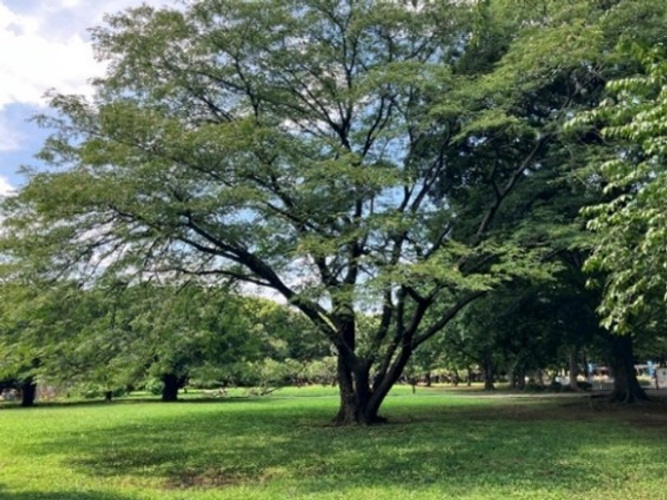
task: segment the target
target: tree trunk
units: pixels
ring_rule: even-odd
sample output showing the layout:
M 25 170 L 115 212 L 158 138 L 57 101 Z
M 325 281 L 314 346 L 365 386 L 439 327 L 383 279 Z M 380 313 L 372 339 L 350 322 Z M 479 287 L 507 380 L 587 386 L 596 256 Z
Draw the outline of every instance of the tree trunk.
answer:
M 35 402 L 37 385 L 31 377 L 21 383 L 21 393 L 22 397 L 21 406 L 24 407 L 32 407 Z
M 177 401 L 178 397 L 178 391 L 181 386 L 184 380 L 172 373 L 162 375 L 163 388 L 162 393 L 162 401 L 168 402 L 172 402 Z
M 371 425 L 385 421 L 378 414 L 380 405 L 384 398 L 378 394 L 373 395 L 370 388 L 368 372 L 364 367 L 357 367 L 356 371 L 350 366 L 352 362 L 341 352 L 338 357 L 337 368 L 340 399 L 339 410 L 333 421 L 337 425 Z
M 638 382 L 634 366 L 633 341 L 631 335 L 610 335 L 610 366 L 614 380 L 614 387 L 611 396 L 612 401 L 626 404 L 649 399 Z
M 107 390 L 106 392 L 105 390 L 104 396 L 105 402 L 111 402 L 113 398 L 113 391 Z
M 525 371 L 522 360 L 520 360 L 515 362 L 511 370 L 511 378 L 510 380 L 512 389 L 519 390 L 523 390 L 525 387 Z
M 335 425 L 372 425 L 385 421 L 378 414 L 379 405 L 375 405 L 371 404 L 371 393 L 368 388 L 360 390 L 353 385 L 339 384 L 340 394 L 340 403 L 339 410 L 334 420 Z
M 518 372 L 517 377 L 517 389 L 522 391 L 525 389 L 526 385 L 526 372 L 523 368 Z
M 569 384 L 571 389 L 575 391 L 579 391 L 579 387 L 577 381 L 578 371 L 579 373 L 578 364 L 578 350 L 575 346 L 570 353 L 569 360 Z
M 484 385 L 484 391 L 491 391 L 495 390 L 493 372 L 493 363 L 488 359 L 484 361 L 483 369 Z

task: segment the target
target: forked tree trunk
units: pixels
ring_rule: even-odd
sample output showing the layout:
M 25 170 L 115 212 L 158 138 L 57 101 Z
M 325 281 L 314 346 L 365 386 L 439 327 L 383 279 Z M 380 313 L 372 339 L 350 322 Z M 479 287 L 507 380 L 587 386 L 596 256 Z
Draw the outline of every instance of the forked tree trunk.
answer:
M 339 410 L 334 420 L 335 425 L 353 425 L 357 424 L 366 425 L 372 425 L 384 421 L 378 414 L 378 409 L 371 407 L 370 395 L 367 390 L 358 391 L 346 386 L 340 386 L 340 403 Z
M 611 396 L 612 401 L 626 404 L 633 403 L 644 400 L 648 400 L 647 395 L 638 382 L 634 366 L 633 342 L 631 335 L 610 335 L 610 366 L 612 370 L 612 375 L 614 379 L 614 387 Z
M 391 389 L 401 376 L 411 355 L 411 350 L 406 347 L 401 352 L 389 370 L 381 377 L 373 381 L 372 388 L 369 374 L 371 365 L 364 363 L 360 366 L 355 366 L 348 356 L 343 353 L 339 353 L 337 366 L 340 397 L 339 411 L 334 419 L 335 425 L 371 425 L 385 422 L 387 420 L 378 414 L 382 403 Z
M 373 399 L 368 375 L 363 368 L 354 369 L 351 365 L 350 360 L 343 354 L 339 354 L 337 367 L 340 401 L 339 411 L 334 419 L 335 425 L 371 425 L 384 421 L 378 414 L 382 398 L 377 403 L 377 396 Z
M 337 380 L 339 385 L 340 405 L 334 423 L 340 425 L 371 425 L 386 421 L 379 414 L 380 406 L 394 385 L 402 375 L 414 349 L 440 330 L 431 327 L 420 339 L 414 335 L 428 307 L 427 302 L 422 300 L 417 306 L 410 322 L 410 328 L 405 328 L 406 322 L 402 320 L 398 322 L 393 340 L 388 346 L 387 352 L 379 359 L 371 355 L 367 358 L 355 356 L 356 338 L 356 327 L 353 307 L 347 303 L 334 304 L 334 308 L 338 313 L 336 319 L 337 332 L 335 345 L 338 352 L 337 361 Z M 438 322 L 438 328 L 443 328 L 462 308 L 481 294 L 474 294 L 462 300 Z M 388 329 L 393 307 L 388 307 L 383 312 L 384 327 L 377 332 L 378 336 L 374 339 L 379 349 Z M 372 384 L 370 374 L 372 366 L 377 369 L 373 374 Z M 402 295 L 404 299 L 408 291 L 403 290 Z M 389 316 L 384 315 L 389 311 Z
M 37 385 L 31 377 L 21 383 L 21 393 L 22 397 L 21 406 L 24 407 L 32 407 L 35 402 Z

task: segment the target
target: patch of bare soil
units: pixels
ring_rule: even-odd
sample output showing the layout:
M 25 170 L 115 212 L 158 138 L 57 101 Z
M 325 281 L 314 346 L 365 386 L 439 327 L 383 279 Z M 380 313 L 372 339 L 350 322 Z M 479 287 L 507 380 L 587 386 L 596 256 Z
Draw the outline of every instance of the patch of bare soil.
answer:
M 642 402 L 632 405 L 606 405 L 613 407 L 610 409 L 602 409 L 607 411 L 611 414 L 618 414 L 619 418 L 623 419 L 634 427 L 645 429 L 652 429 L 662 431 L 667 431 L 667 399 L 663 398 L 654 398 L 647 402 Z
M 256 473 L 247 471 L 223 468 L 208 468 L 203 470 L 187 469 L 175 473 L 165 482 L 165 489 L 189 489 L 193 488 L 202 489 L 216 489 L 250 483 L 260 483 L 270 479 L 269 475 L 265 473 Z
M 627 422 L 636 428 L 657 429 L 667 431 L 667 398 L 657 397 L 651 397 L 651 401 L 645 401 L 632 404 L 625 404 L 610 403 L 606 397 L 584 397 L 564 401 L 557 403 L 540 404 L 537 400 L 535 404 L 511 404 L 494 406 L 492 410 L 481 412 L 476 409 L 472 411 L 467 409 L 462 412 L 466 419 L 473 421 L 495 421 L 499 420 L 520 422 L 529 421 L 586 421 L 592 418 L 608 418 Z

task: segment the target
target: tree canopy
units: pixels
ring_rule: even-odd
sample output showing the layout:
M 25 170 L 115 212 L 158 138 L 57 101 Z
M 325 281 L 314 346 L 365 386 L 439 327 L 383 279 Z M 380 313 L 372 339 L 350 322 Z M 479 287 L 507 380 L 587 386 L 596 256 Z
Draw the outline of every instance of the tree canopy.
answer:
M 604 295 L 601 311 L 605 317 L 605 325 L 621 333 L 628 333 L 639 324 L 663 318 L 667 294 L 665 266 L 665 252 L 667 237 L 664 200 L 667 192 L 667 147 L 665 126 L 667 114 L 667 65 L 662 47 L 647 49 L 635 44 L 632 49 L 628 47 L 623 51 L 641 64 L 637 75 L 611 80 L 607 85 L 610 95 L 599 108 L 577 117 L 571 125 L 589 124 L 595 126 L 606 143 L 605 154 L 593 167 L 601 177 L 605 196 L 601 203 L 587 208 L 588 227 L 597 234 L 593 253 L 587 263 L 589 270 L 603 273 Z
M 39 155 L 52 169 L 29 172 L 29 183 L 4 205 L 5 253 L 50 279 L 66 276 L 79 281 L 112 275 L 137 282 L 152 274 L 176 281 L 195 274 L 211 286 L 232 280 L 269 288 L 300 310 L 336 348 L 341 399 L 338 421 L 372 423 L 386 394 L 402 373 L 414 350 L 443 329 L 467 304 L 507 281 L 549 275 L 549 241 L 572 221 L 565 217 L 558 233 L 545 215 L 541 188 L 577 165 L 582 144 L 561 133 L 562 124 L 576 111 L 596 105 L 604 79 L 606 52 L 633 18 L 652 15 L 651 2 L 619 2 L 611 9 L 603 2 L 537 2 L 540 8 L 513 0 L 477 2 L 350 2 L 278 0 L 255 2 L 204 0 L 177 10 L 142 7 L 106 17 L 106 24 L 92 31 L 98 56 L 109 64 L 107 74 L 96 82 L 95 99 L 54 94 L 50 103 L 56 115 L 40 117 L 40 123 L 55 130 Z

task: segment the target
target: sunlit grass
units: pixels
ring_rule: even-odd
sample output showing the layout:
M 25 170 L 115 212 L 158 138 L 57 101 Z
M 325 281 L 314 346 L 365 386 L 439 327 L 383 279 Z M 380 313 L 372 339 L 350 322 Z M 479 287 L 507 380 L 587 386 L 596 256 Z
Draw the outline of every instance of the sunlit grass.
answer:
M 252 499 L 500 499 L 666 499 L 664 473 L 665 407 L 658 404 L 633 410 L 600 410 L 583 399 L 489 399 L 455 396 L 442 391 L 421 389 L 413 396 L 408 388 L 400 388 L 387 401 L 383 414 L 390 418 L 390 424 L 371 428 L 339 428 L 328 425 L 337 403 L 334 392 L 316 388 L 280 390 L 275 397 L 250 399 L 228 397 L 213 401 L 192 400 L 174 404 L 140 401 L 0 410 L 0 496 L 1 500 Z

